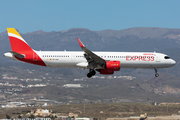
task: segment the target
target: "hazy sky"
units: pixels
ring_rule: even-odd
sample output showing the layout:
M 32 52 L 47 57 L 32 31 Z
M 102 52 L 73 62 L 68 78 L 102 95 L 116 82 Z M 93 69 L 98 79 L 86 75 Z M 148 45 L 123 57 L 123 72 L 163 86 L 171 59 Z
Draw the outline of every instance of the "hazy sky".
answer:
M 0 32 L 6 31 L 6 28 L 11 27 L 18 29 L 22 33 L 31 32 L 39 30 L 48 31 L 46 32 L 52 31 L 56 31 L 67 30 L 71 28 L 85 28 L 97 31 L 107 29 L 120 30 L 128 28 L 137 27 L 152 27 L 175 28 L 180 28 L 180 0 L 0 0 Z

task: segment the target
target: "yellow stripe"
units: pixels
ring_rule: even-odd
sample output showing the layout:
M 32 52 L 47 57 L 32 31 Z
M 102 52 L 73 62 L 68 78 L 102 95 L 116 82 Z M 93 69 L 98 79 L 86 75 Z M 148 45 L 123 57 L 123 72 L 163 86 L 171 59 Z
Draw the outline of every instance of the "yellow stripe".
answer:
M 20 34 L 15 30 L 17 29 L 11 28 L 7 28 L 7 32 L 10 33 L 16 34 L 17 35 L 22 38 Z

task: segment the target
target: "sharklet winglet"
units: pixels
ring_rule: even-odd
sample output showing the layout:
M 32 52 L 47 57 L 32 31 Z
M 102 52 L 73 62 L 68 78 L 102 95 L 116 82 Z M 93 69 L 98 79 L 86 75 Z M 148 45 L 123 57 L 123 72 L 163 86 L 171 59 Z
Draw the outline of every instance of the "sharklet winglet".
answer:
M 85 47 L 83 43 L 81 42 L 79 38 L 77 38 L 79 44 L 81 48 L 84 47 Z

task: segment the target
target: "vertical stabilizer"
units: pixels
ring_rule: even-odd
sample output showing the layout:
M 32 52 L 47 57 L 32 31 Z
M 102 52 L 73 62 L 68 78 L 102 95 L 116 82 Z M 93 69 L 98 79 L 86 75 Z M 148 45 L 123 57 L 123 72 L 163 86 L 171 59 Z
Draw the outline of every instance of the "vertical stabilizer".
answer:
M 22 37 L 16 30 L 17 29 L 11 28 L 7 28 L 7 30 L 11 46 L 12 50 L 11 52 L 10 50 L 11 55 L 13 55 L 16 59 L 21 61 L 34 64 L 43 66 L 47 66 L 46 65 L 40 57 L 35 50 L 32 49 Z M 14 58 L 12 56 L 10 57 Z M 9 53 L 8 54 L 9 56 Z
M 13 52 L 14 51 L 18 53 L 23 54 L 23 53 L 28 51 L 32 51 L 31 47 L 27 44 L 27 43 L 16 30 L 17 29 L 11 28 L 7 28 L 7 30 L 11 46 Z

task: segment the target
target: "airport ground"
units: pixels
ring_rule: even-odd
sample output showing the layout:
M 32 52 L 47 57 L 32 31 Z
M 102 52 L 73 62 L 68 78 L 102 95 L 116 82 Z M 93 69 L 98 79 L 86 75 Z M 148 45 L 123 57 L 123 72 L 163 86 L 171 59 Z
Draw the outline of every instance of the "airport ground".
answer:
M 78 117 L 85 117 L 106 119 L 113 120 L 111 118 L 118 120 L 117 119 L 121 120 L 123 117 L 127 117 L 130 119 L 139 119 L 137 118 L 132 118 L 134 117 L 138 117 L 142 114 L 147 113 L 149 117 L 149 120 L 151 119 L 155 120 L 155 118 L 153 117 L 160 116 L 165 116 L 164 118 L 169 118 L 167 117 L 166 116 L 173 116 L 171 115 L 178 117 L 179 114 L 180 116 L 180 105 L 155 105 L 143 103 L 116 103 L 112 104 L 71 104 L 44 107 L 40 107 L 42 108 L 51 110 L 51 107 L 52 107 L 52 113 L 56 114 L 57 113 L 63 113 L 68 115 L 71 112 L 75 114 L 78 114 Z M 27 107 L 25 108 L 8 108 L 0 109 L 0 119 L 5 118 L 6 118 L 6 114 L 14 118 L 21 114 L 25 115 L 23 116 L 25 119 L 27 113 L 38 108 L 39 107 Z

